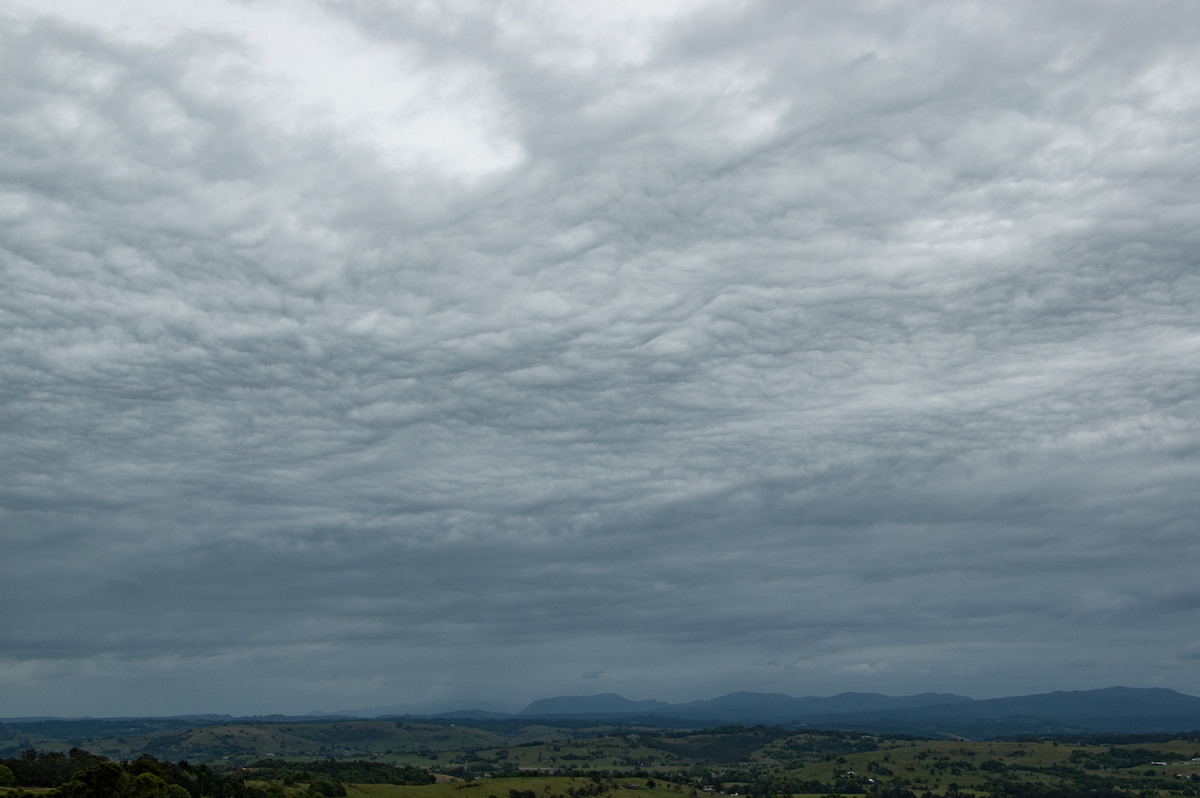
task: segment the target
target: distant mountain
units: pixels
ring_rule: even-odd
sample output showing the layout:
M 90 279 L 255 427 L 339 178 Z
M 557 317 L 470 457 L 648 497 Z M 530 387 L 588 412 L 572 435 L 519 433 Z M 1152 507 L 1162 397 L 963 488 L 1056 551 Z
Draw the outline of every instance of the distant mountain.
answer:
M 1021 719 L 1033 727 L 1040 721 L 1045 729 L 1048 723 L 1079 731 L 1108 731 L 1149 732 L 1200 729 L 1200 698 L 1163 688 L 1113 687 L 1086 691 L 1065 691 L 973 701 L 965 705 L 924 707 L 882 714 L 880 718 L 912 725 L 927 723 L 942 725 L 950 721 L 982 721 L 989 722 L 1008 721 L 1008 726 Z
M 526 716 L 560 716 L 637 715 L 662 713 L 673 709 L 673 705 L 655 700 L 632 701 L 612 692 L 588 696 L 564 696 L 535 700 L 518 714 Z
M 1003 717 L 1017 715 L 1036 715 L 1063 720 L 1087 720 L 1120 717 L 1151 717 L 1200 716 L 1200 699 L 1165 688 L 1144 688 L 1113 687 L 1103 689 L 1080 691 L 1065 691 L 973 701 L 969 706 L 939 707 L 925 707 L 920 714 L 956 714 L 963 712 L 972 717 Z
M 863 712 L 878 712 L 901 709 L 969 703 L 974 699 L 958 695 L 926 693 L 918 695 L 897 697 L 871 693 L 844 693 L 829 697 L 793 697 L 782 694 L 768 693 L 737 692 L 706 701 L 697 701 L 672 706 L 662 714 L 705 720 L 720 720 L 730 722 L 765 722 L 784 723 Z
M 830 697 L 810 697 L 798 698 L 776 693 L 743 692 L 729 694 L 713 699 L 674 704 L 654 700 L 632 701 L 614 693 L 585 696 L 563 696 L 534 701 L 519 713 L 523 716 L 540 716 L 544 717 L 616 715 L 628 716 L 649 715 L 718 722 L 785 723 L 811 718 L 859 712 L 872 712 L 972 702 L 971 698 L 950 694 L 928 693 L 916 696 L 894 697 L 871 693 L 845 693 Z
M 930 693 L 908 696 L 889 696 L 872 693 L 844 693 L 829 697 L 796 697 L 775 693 L 736 692 L 709 700 L 673 704 L 656 701 L 633 701 L 613 693 L 590 696 L 565 696 L 535 701 L 521 711 L 521 716 L 572 718 L 653 716 L 711 723 L 789 724 L 983 736 L 1022 734 L 1060 734 L 1103 731 L 1148 732 L 1200 729 L 1200 698 L 1161 688 L 1114 687 L 1098 690 L 1049 693 L 982 700 L 952 694 Z
M 463 709 L 460 704 L 444 701 L 431 703 L 419 704 L 397 704 L 377 706 L 352 710 L 341 710 L 335 713 L 309 713 L 313 715 L 325 715 L 329 717 L 345 717 L 368 718 L 411 716 L 428 717 L 453 716 L 470 717 L 509 717 L 509 713 L 500 713 L 486 706 L 469 709 Z

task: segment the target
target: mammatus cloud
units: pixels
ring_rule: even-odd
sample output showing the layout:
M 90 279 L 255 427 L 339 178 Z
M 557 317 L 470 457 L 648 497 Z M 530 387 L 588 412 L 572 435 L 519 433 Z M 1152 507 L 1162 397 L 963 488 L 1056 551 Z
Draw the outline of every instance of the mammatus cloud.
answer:
M 1196 260 L 1197 12 L 1190 6 L 923 4 L 862 9 L 763 3 L 616 9 L 597 16 L 531 4 L 472 10 L 347 3 L 218 5 L 202 19 L 120 6 L 125 23 L 9 3 L 0 15 L 0 259 L 0 523 L 9 552 L 0 571 L 2 714 L 244 713 L 458 700 L 516 706 L 544 694 L 611 689 L 636 698 L 691 699 L 729 690 L 1008 693 L 1137 683 L 1195 692 L 1185 629 L 1195 615 L 1200 285 Z

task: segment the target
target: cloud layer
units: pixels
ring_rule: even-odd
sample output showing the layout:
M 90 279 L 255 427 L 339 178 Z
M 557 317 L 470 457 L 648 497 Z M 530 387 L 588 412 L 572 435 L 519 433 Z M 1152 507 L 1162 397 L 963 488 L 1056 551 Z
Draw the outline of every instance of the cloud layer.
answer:
M 476 6 L 316 2 L 219 6 L 207 19 L 161 18 L 122 3 L 123 23 L 0 5 L 0 526 L 8 555 L 0 560 L 0 715 L 292 712 L 378 704 L 485 700 L 506 709 L 547 694 L 614 692 L 681 701 L 731 690 L 1011 693 L 1129 683 L 1195 692 L 1200 425 L 1200 149 L 1200 13 L 1194 5 L 916 3 L 832 7 L 765 2 L 613 7 L 600 14 L 531 3 Z

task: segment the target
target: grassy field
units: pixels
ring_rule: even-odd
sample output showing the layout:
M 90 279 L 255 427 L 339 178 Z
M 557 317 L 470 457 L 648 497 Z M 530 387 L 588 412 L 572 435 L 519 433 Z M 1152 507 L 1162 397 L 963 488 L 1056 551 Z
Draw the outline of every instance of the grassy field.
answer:
M 645 769 L 651 776 L 621 777 L 618 770 L 607 776 L 563 776 L 525 772 L 519 775 L 465 781 L 445 780 L 429 786 L 347 785 L 347 795 L 368 798 L 581 798 L 599 791 L 611 798 L 704 798 L 710 793 L 733 796 L 748 789 L 747 773 L 759 779 L 777 779 L 773 795 L 861 794 L 886 785 L 899 786 L 916 794 L 969 792 L 986 797 L 989 785 L 997 778 L 1052 788 L 1065 783 L 1100 784 L 1147 795 L 1200 795 L 1200 747 L 1200 743 L 1181 740 L 1123 745 L 1077 745 L 1050 741 L 1028 742 L 971 742 L 880 739 L 876 750 L 812 754 L 812 740 L 791 746 L 780 745 L 784 738 L 753 752 L 741 763 L 730 762 L 723 766 L 690 766 Z M 591 755 L 587 766 L 610 770 L 613 761 L 652 755 L 659 749 L 642 741 L 623 737 L 589 741 L 580 747 L 559 745 L 557 752 L 584 751 Z M 524 765 L 552 751 L 554 747 L 530 746 L 509 750 L 508 761 Z M 786 786 L 820 782 L 831 789 L 813 793 Z M 820 760 L 796 764 L 797 753 L 818 756 Z M 850 738 L 848 748 L 866 745 L 870 739 Z M 495 755 L 500 749 L 480 752 Z
M 792 771 L 796 778 L 834 783 L 850 774 L 890 784 L 900 784 L 918 794 L 924 791 L 945 792 L 952 784 L 964 791 L 985 792 L 989 782 L 1001 776 L 1032 784 L 1054 785 L 1063 782 L 1081 781 L 1090 777 L 1109 779 L 1121 789 L 1142 789 L 1148 777 L 1174 779 L 1179 787 L 1190 785 L 1192 775 L 1200 776 L 1200 762 L 1191 761 L 1200 755 L 1200 744 L 1185 741 L 1111 746 L 1099 745 L 1076 745 L 1053 742 L 972 742 L 918 741 L 910 743 L 891 743 L 874 752 L 853 753 L 840 756 L 831 761 L 809 764 Z M 1116 767 L 1097 767 L 1109 759 L 1113 750 L 1129 754 L 1109 763 Z

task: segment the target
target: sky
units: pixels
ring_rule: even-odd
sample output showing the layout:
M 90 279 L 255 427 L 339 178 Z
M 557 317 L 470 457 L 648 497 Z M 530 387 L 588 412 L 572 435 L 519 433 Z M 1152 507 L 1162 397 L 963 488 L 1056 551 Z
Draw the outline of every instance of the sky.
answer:
M 535 698 L 615 692 L 632 699 L 696 700 L 744 690 L 793 694 L 954 692 L 978 698 L 1120 685 L 1200 691 L 1200 4 L 1185 2 L 537 2 L 378 2 L 374 0 L 0 0 L 0 717 L 306 713 L 379 707 L 519 709 Z

